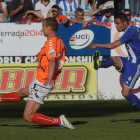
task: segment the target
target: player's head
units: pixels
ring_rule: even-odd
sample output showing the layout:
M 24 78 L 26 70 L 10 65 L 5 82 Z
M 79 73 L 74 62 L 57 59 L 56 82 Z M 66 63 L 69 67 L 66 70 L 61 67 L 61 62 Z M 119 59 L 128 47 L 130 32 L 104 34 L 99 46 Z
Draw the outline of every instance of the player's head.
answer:
M 129 9 L 124 9 L 123 14 L 125 14 L 127 16 L 128 20 L 129 22 L 131 18 L 131 10 Z
M 114 23 L 115 21 L 115 25 L 116 27 L 119 32 L 123 31 L 127 29 L 129 25 L 128 19 L 126 15 L 122 13 L 117 14 L 114 18 L 115 18 L 115 19 Z
M 82 20 L 84 19 L 84 10 L 80 8 L 77 8 L 76 13 L 76 18 Z
M 50 34 L 52 32 L 57 32 L 58 28 L 58 25 L 57 20 L 51 17 L 44 19 L 42 25 L 42 30 L 44 34 L 44 36 L 48 36 L 48 34 Z
M 53 18 L 57 18 L 57 17 L 59 14 L 59 6 L 57 5 L 53 5 L 52 8 L 53 9 L 55 10 L 52 10 L 52 16 Z

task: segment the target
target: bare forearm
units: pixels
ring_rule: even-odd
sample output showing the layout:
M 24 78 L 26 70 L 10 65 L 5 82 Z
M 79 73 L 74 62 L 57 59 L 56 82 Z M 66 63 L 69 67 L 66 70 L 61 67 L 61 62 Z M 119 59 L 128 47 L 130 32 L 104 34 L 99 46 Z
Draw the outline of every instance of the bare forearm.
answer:
M 42 19 L 44 19 L 44 16 L 39 13 L 35 11 L 33 11 L 31 12 L 39 18 Z
M 52 80 L 54 74 L 55 68 L 55 60 L 50 60 L 49 65 L 49 70 L 48 79 L 51 79 Z
M 6 7 L 3 11 L 3 13 L 2 13 L 5 18 L 8 18 L 8 12 Z
M 47 19 L 49 17 L 51 17 L 51 11 L 49 11 L 47 15 Z
M 88 48 L 90 49 L 94 49 L 99 47 L 100 48 L 113 49 L 123 44 L 118 40 L 114 41 L 116 42 L 105 44 L 90 44 Z
M 76 19 L 71 19 L 70 23 L 71 22 L 74 23 L 78 23 L 83 21 L 84 20 Z
M 5 13 L 4 11 L 3 16 L 6 18 L 8 18 L 8 13 Z
M 113 43 L 109 43 L 107 44 L 96 44 L 96 47 L 109 49 L 113 49 L 117 47 L 117 45 L 116 47 Z
M 88 23 L 88 24 L 93 22 L 97 22 L 98 20 L 94 18 L 92 19 L 91 19 L 87 21 Z
M 10 12 L 10 16 L 13 16 L 21 10 L 18 8 L 17 9 Z
M 88 16 L 93 16 L 100 11 L 100 9 L 96 9 L 98 10 L 95 10 L 91 12 L 88 13 Z
M 96 0 L 93 0 L 93 7 L 94 9 L 95 5 Z

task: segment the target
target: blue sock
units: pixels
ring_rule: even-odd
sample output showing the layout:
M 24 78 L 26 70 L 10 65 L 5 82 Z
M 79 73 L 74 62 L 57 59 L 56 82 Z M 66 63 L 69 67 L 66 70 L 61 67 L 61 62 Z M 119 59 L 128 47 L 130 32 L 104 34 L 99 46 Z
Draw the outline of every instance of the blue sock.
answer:
M 104 60 L 100 61 L 100 68 L 107 68 L 113 65 L 114 63 L 113 59 L 112 58 L 108 58 L 106 59 L 102 59 Z
M 132 93 L 128 94 L 125 98 L 130 102 L 130 104 L 134 105 L 140 112 L 140 102 L 137 96 Z

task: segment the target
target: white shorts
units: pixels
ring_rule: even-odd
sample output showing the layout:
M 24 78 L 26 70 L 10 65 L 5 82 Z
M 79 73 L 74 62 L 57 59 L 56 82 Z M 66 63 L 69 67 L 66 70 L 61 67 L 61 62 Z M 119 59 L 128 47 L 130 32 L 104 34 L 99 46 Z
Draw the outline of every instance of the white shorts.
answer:
M 29 93 L 28 100 L 34 100 L 39 103 L 42 104 L 44 104 L 44 99 L 50 92 L 54 87 L 55 83 L 54 81 L 52 85 L 50 85 L 44 86 L 43 83 L 39 82 L 37 79 L 33 79 L 35 80 L 29 85 Z

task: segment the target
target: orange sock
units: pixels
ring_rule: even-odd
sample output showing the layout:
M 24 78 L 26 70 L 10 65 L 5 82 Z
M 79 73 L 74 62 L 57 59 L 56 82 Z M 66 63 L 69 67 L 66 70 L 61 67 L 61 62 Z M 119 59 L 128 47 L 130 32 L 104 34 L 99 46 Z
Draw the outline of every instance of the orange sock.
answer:
M 44 125 L 60 125 L 61 123 L 60 119 L 58 118 L 49 117 L 39 113 L 35 113 L 33 116 L 33 122 L 36 123 Z
M 4 94 L 0 96 L 0 102 L 17 102 L 21 100 L 18 96 L 17 97 L 18 92 L 14 92 L 10 93 Z

